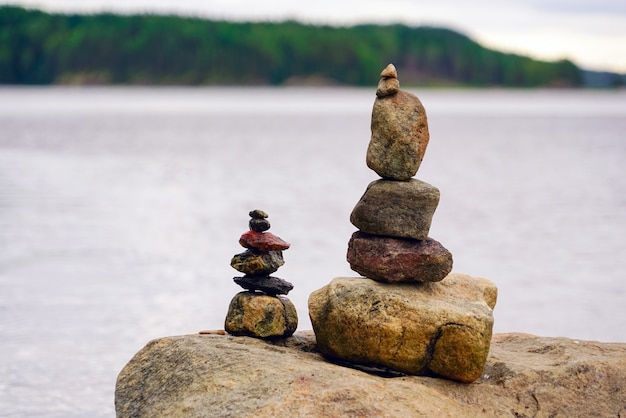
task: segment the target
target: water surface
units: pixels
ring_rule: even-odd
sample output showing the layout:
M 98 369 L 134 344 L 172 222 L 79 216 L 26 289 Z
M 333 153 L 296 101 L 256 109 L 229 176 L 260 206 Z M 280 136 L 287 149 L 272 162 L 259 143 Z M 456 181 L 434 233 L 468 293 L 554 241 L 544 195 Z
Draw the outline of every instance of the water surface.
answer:
M 295 284 L 289 296 L 298 308 L 300 330 L 311 329 L 306 307 L 308 295 L 339 275 L 355 276 L 345 261 L 347 242 L 354 229 L 348 216 L 369 182 L 378 177 L 364 165 L 374 89 L 234 88 L 0 88 L 0 329 L 0 407 L 4 417 L 111 417 L 115 379 L 122 367 L 149 339 L 221 328 L 230 298 L 240 290 L 231 280 L 238 273 L 229 266 L 231 256 L 242 250 L 236 241 L 247 230 L 248 212 L 257 207 L 270 213 L 271 231 L 293 245 L 284 253 L 286 264 L 275 274 Z M 626 341 L 626 318 L 623 259 L 626 252 L 626 91 L 414 90 L 427 109 L 432 139 L 417 177 L 438 187 L 442 194 L 430 233 L 454 254 L 454 271 L 491 279 L 500 289 L 495 313 L 495 332 L 520 332 L 606 341 Z

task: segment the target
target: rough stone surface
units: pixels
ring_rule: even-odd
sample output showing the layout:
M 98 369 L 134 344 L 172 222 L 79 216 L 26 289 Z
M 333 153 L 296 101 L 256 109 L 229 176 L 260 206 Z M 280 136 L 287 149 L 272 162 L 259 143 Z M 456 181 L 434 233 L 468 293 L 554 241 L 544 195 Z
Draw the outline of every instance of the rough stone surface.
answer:
M 378 84 L 376 93 L 377 97 L 384 97 L 398 92 L 400 87 L 399 82 L 397 78 L 397 72 L 395 67 L 393 64 L 389 64 L 381 73 L 381 79 Z
M 482 377 L 471 385 L 424 376 L 385 378 L 329 363 L 315 351 L 315 337 L 311 331 L 298 332 L 288 339 L 269 340 L 221 335 L 217 331 L 210 335 L 193 335 L 164 338 L 152 341 L 136 354 L 119 374 L 115 392 L 117 418 L 189 418 L 270 416 L 277 417 L 499 417 L 626 417 L 626 344 L 577 341 L 569 339 L 540 337 L 524 334 L 497 334 L 493 336 L 490 353 Z
M 418 240 L 427 239 L 433 216 L 439 202 L 440 193 L 437 188 L 425 182 L 415 179 L 404 181 L 377 180 L 369 184 L 364 194 L 356 205 L 351 214 L 350 219 L 351 223 L 363 232 L 375 235 L 383 235 L 402 238 L 410 238 Z
M 416 174 L 424 156 L 429 140 L 429 134 L 426 113 L 424 107 L 416 96 L 400 89 L 397 93 L 385 95 L 376 99 L 373 108 L 371 120 L 371 138 L 367 149 L 366 160 L 367 166 L 373 170 L 381 177 L 398 180 L 407 180 Z M 396 78 L 382 79 L 380 83 L 388 83 Z
M 264 219 L 269 217 L 269 216 L 265 211 L 257 209 L 256 209 L 249 212 L 249 216 L 254 219 Z
M 296 309 L 292 302 L 284 297 L 271 296 L 253 292 L 240 292 L 231 300 L 225 322 L 225 330 L 234 335 L 243 335 L 263 338 L 274 337 L 284 337 L 292 335 L 296 330 L 298 321 Z
M 239 285 L 245 289 L 252 291 L 258 290 L 272 296 L 280 294 L 287 294 L 294 288 L 293 284 L 277 277 L 269 276 L 246 276 L 242 277 L 235 277 L 233 280 Z
M 241 235 L 239 242 L 241 246 L 250 249 L 254 249 L 261 252 L 278 251 L 287 250 L 291 245 L 280 238 L 269 232 L 259 232 L 252 230 Z
M 269 230 L 271 226 L 269 221 L 266 219 L 262 219 L 252 218 L 249 222 L 249 226 L 250 230 L 258 232 L 263 232 Z
M 464 382 L 472 382 L 480 377 L 487 357 L 492 333 L 493 320 L 492 311 L 496 301 L 497 289 L 491 281 L 458 274 L 450 274 L 445 280 L 436 283 L 416 284 L 386 284 L 363 278 L 336 278 L 328 285 L 312 293 L 309 298 L 309 313 L 320 351 L 330 357 L 360 364 L 381 366 L 408 374 L 425 375 L 436 375 Z
M 268 275 L 278 270 L 280 266 L 284 265 L 284 260 L 281 251 L 260 252 L 250 249 L 242 253 L 234 255 L 231 261 L 231 266 L 242 273 L 249 275 Z
M 434 282 L 442 280 L 451 272 L 453 264 L 452 254 L 437 241 L 430 238 L 419 240 L 372 235 L 357 231 L 352 236 L 348 243 L 347 260 L 350 265 L 351 269 L 366 277 L 377 281 L 390 283 L 409 282 Z

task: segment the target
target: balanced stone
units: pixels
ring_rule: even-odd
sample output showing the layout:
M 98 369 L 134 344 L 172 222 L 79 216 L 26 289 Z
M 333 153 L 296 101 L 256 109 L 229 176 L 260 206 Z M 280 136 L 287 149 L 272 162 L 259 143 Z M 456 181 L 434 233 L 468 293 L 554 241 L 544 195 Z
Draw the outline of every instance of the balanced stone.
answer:
M 265 211 L 258 209 L 257 209 L 250 211 L 249 214 L 250 217 L 256 219 L 264 219 L 269 217 L 269 216 Z
M 270 227 L 270 222 L 266 219 L 262 219 L 252 218 L 249 222 L 249 226 L 250 230 L 258 232 L 262 232 L 266 231 L 271 228 Z
M 361 232 L 354 232 L 348 244 L 347 260 L 350 264 L 351 269 L 368 278 L 381 282 L 393 283 L 404 282 L 435 282 L 443 279 L 451 272 L 453 263 L 452 254 L 437 241 L 430 238 L 419 240 L 372 235 Z
M 309 313 L 319 349 L 327 357 L 359 364 L 379 366 L 409 374 L 439 376 L 463 382 L 472 382 L 480 377 L 488 355 L 492 333 L 493 321 L 492 310 L 496 304 L 497 288 L 488 280 L 453 273 L 440 282 L 408 286 L 404 284 L 387 284 L 361 278 L 336 278 L 328 285 L 312 293 L 309 298 Z
M 376 93 L 377 97 L 384 97 L 393 94 L 397 93 L 399 90 L 399 82 L 397 78 L 397 72 L 395 67 L 393 64 L 389 64 L 381 73 L 381 80 L 379 81 Z
M 288 294 L 293 288 L 293 284 L 277 277 L 269 276 L 249 276 L 247 275 L 243 277 L 235 277 L 234 281 L 243 288 L 252 291 L 258 290 L 273 296 L 280 294 Z
M 254 231 L 259 232 L 267 231 L 270 227 L 270 222 L 266 219 L 269 215 L 265 212 L 261 210 L 257 209 L 249 212 L 249 216 L 252 218 L 249 222 L 249 226 L 250 230 Z
M 397 180 L 407 180 L 416 174 L 422 162 L 429 140 L 429 133 L 426 112 L 420 101 L 415 95 L 399 89 L 394 70 L 384 70 L 377 91 L 377 97 L 374 103 L 371 120 L 371 138 L 367 149 L 366 160 L 367 166 L 373 170 L 382 177 Z
M 242 273 L 249 275 L 268 275 L 278 270 L 280 266 L 284 265 L 284 260 L 281 251 L 260 252 L 255 250 L 249 249 L 242 253 L 234 255 L 231 261 L 231 266 Z
M 239 244 L 246 248 L 257 250 L 261 252 L 276 251 L 281 251 L 289 248 L 291 245 L 280 238 L 269 232 L 260 232 L 252 230 L 245 233 L 240 237 Z
M 229 334 L 250 336 L 262 338 L 291 336 L 297 328 L 298 319 L 295 307 L 289 299 L 282 297 L 271 296 L 253 292 L 240 292 L 231 300 L 225 322 L 225 329 Z
M 363 232 L 375 235 L 410 238 L 421 240 L 427 238 L 433 216 L 439 201 L 440 192 L 437 188 L 425 182 L 415 179 L 400 182 L 380 179 L 369 184 L 364 194 L 356 205 L 351 214 L 350 219 L 351 223 Z

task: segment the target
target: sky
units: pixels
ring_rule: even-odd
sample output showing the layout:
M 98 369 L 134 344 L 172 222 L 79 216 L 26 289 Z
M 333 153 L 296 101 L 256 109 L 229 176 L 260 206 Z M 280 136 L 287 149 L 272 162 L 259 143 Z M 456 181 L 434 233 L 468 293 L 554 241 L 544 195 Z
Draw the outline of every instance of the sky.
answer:
M 14 4 L 51 11 L 74 12 L 90 12 L 107 11 L 125 13 L 135 12 L 170 13 L 233 20 L 275 20 L 294 19 L 305 23 L 347 25 L 362 23 L 402 23 L 414 26 L 423 25 L 446 27 L 463 33 L 487 47 L 547 60 L 569 59 L 582 68 L 600 71 L 626 72 L 626 0 L 373 0 L 348 1 L 344 0 L 321 0 L 309 1 L 287 0 L 11 0 L 0 3 Z

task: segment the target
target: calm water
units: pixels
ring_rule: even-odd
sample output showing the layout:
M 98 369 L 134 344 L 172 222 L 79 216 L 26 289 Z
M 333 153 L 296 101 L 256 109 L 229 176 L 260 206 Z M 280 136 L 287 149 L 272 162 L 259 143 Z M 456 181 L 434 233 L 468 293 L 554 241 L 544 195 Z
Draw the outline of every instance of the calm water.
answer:
M 295 284 L 289 296 L 299 309 L 300 329 L 311 329 L 306 307 L 308 295 L 337 276 L 353 274 L 345 261 L 347 242 L 354 229 L 348 216 L 369 182 L 378 177 L 364 165 L 374 89 L 104 88 L 0 88 L 0 415 L 6 417 L 112 417 L 115 380 L 123 365 L 152 338 L 221 328 L 230 298 L 240 290 L 231 280 L 238 273 L 229 266 L 231 256 L 242 251 L 237 238 L 247 230 L 248 211 L 257 207 L 270 213 L 271 231 L 293 245 L 285 254 L 286 264 L 275 274 Z M 626 341 L 625 269 L 626 227 L 626 91 L 494 91 L 417 90 L 429 116 L 431 142 L 417 177 L 438 187 L 442 196 L 430 233 L 454 254 L 455 271 L 491 279 L 499 286 L 499 300 L 495 312 L 495 332 L 520 332 L 606 341 Z

